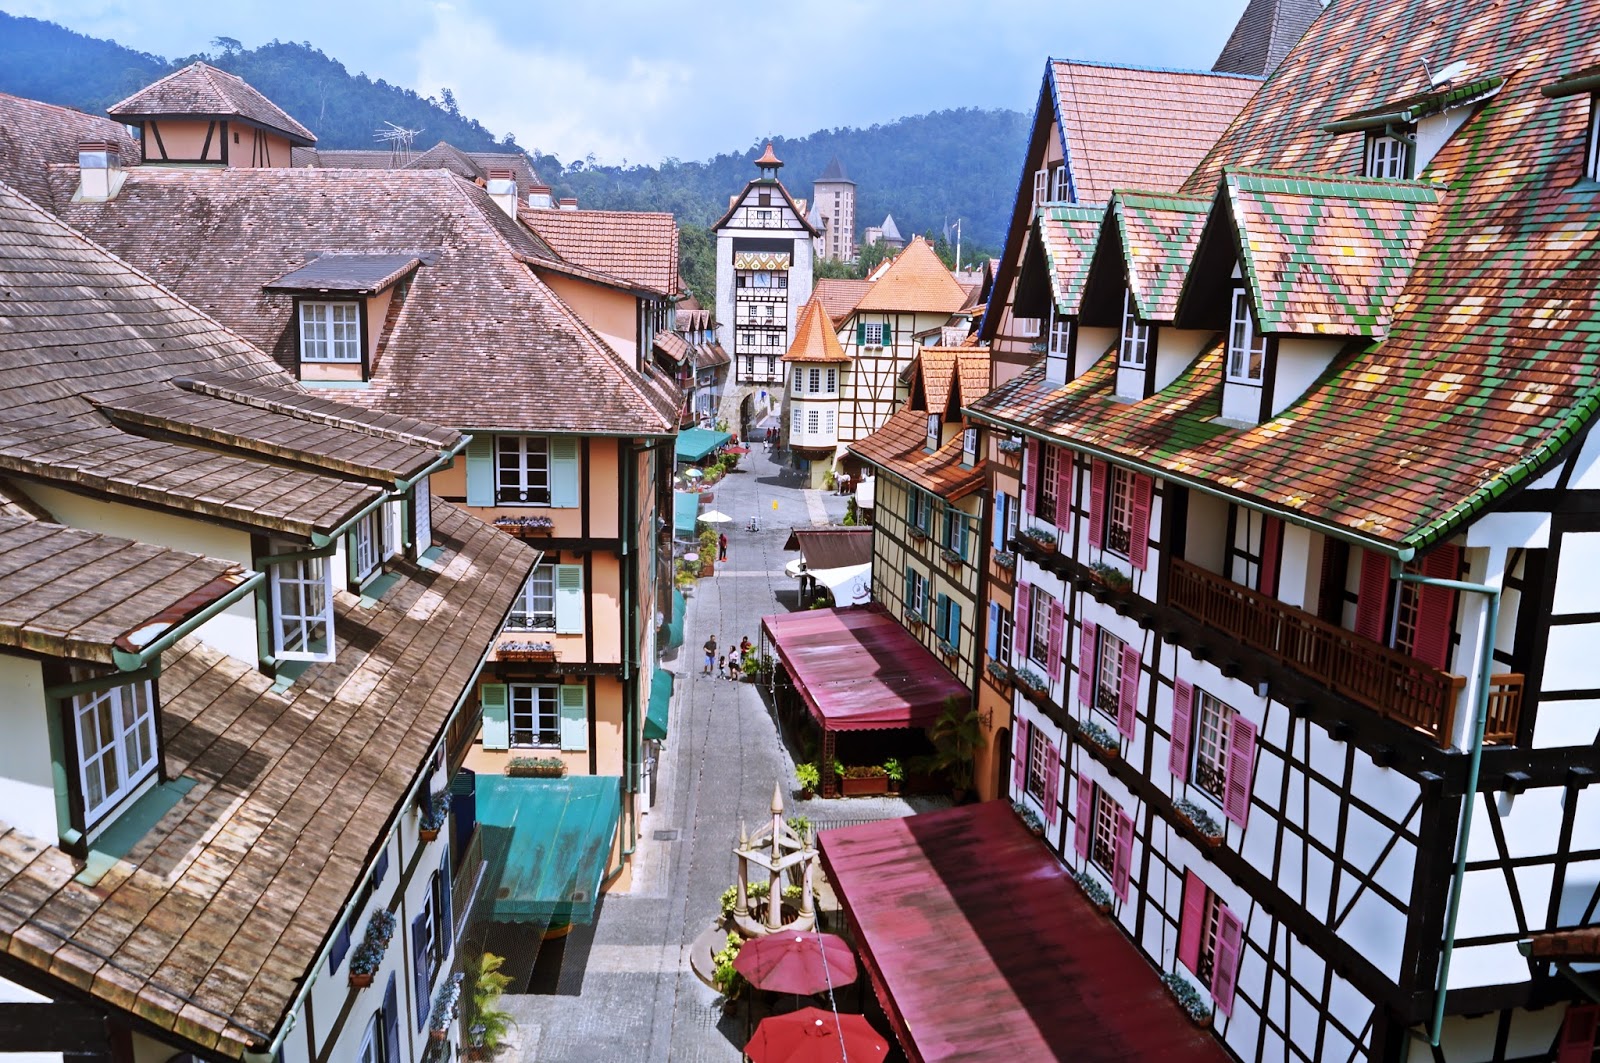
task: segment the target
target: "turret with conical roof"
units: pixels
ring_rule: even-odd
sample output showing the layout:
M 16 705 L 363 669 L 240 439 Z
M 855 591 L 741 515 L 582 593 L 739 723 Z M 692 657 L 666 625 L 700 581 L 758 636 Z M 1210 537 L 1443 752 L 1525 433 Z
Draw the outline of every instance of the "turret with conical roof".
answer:
M 782 161 L 775 155 L 772 144 L 769 140 L 766 144 L 764 154 L 755 161 L 760 173 L 760 179 L 766 181 L 778 181 L 778 171 L 783 165 Z

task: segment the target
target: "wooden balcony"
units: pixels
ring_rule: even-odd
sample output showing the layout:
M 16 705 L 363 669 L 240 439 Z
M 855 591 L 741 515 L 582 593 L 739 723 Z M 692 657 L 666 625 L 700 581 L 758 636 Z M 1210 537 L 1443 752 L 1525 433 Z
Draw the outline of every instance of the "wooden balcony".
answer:
M 1434 668 L 1407 655 L 1381 645 L 1175 557 L 1170 564 L 1168 603 L 1187 615 L 1327 687 L 1330 691 L 1423 733 L 1444 747 L 1450 745 L 1463 678 Z M 1492 680 L 1486 741 L 1497 743 L 1515 742 L 1518 727 L 1523 676 L 1495 675 Z

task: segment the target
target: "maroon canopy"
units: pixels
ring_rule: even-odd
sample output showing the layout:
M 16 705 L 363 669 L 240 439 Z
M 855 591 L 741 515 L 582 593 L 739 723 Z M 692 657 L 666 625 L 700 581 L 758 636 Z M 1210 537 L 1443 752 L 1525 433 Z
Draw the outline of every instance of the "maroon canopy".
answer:
M 753 938 L 742 945 L 733 965 L 755 988 L 805 996 L 847 985 L 855 981 L 858 975 L 857 964 L 848 944 L 838 936 L 826 933 L 781 931 L 764 937 Z
M 879 604 L 861 607 L 812 610 L 764 617 L 762 623 L 781 661 L 812 715 L 825 730 L 837 731 L 929 727 L 941 716 L 947 699 L 954 698 L 962 706 L 970 704 L 970 690 Z
M 745 1048 L 745 1055 L 754 1063 L 881 1063 L 888 1053 L 888 1041 L 860 1015 L 835 1013 L 811 1007 L 764 1019 Z
M 1157 971 L 1110 919 L 1096 913 L 1048 848 L 1026 830 L 1004 800 L 820 832 L 821 860 L 854 927 L 860 960 L 911 1063 L 1007 1063 L 1060 1058 L 1082 1063 L 1158 1059 L 1167 1063 L 1223 1063 L 1227 1055 L 1210 1035 L 1192 1025 L 1162 984 Z

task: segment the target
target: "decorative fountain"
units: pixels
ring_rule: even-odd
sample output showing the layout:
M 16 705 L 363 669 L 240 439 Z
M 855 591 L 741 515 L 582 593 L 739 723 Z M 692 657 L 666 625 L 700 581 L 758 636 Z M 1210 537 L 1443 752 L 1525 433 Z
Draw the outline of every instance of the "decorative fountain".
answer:
M 765 936 L 782 931 L 806 931 L 815 928 L 816 916 L 813 899 L 814 868 L 818 857 L 813 830 L 808 827 L 803 838 L 785 822 L 781 786 L 775 783 L 771 807 L 771 823 L 760 827 L 752 837 L 741 822 L 741 837 L 735 852 L 738 862 L 735 905 L 732 920 L 738 932 L 746 938 Z M 798 865 L 801 869 L 801 906 L 795 918 L 785 923 L 782 908 L 783 883 L 786 873 Z M 766 869 L 769 889 L 765 905 L 752 910 L 747 887 L 752 865 Z

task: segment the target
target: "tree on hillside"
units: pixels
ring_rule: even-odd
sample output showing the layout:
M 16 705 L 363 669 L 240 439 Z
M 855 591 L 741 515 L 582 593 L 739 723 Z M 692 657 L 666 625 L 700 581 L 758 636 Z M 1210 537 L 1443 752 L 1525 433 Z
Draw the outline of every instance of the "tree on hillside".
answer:
M 687 223 L 679 223 L 679 271 L 681 283 L 695 298 L 703 308 L 714 310 L 716 273 L 715 241 L 707 228 Z

